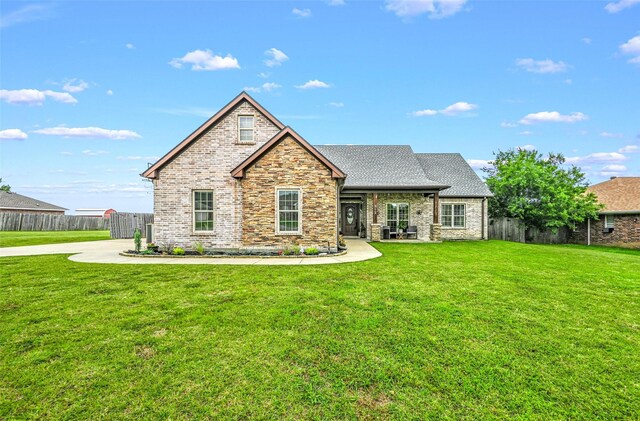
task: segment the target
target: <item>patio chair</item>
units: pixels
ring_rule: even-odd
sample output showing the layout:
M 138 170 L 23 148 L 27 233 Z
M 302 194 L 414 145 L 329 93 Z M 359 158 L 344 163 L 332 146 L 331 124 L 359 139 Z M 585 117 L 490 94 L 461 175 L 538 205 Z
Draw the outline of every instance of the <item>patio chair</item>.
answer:
M 417 226 L 408 226 L 406 233 L 407 238 L 411 238 L 411 236 L 414 236 L 415 239 L 417 239 Z
M 389 238 L 397 238 L 397 228 L 395 227 L 391 227 L 389 231 Z
M 382 239 L 389 239 L 390 237 L 390 227 L 388 226 L 382 226 Z

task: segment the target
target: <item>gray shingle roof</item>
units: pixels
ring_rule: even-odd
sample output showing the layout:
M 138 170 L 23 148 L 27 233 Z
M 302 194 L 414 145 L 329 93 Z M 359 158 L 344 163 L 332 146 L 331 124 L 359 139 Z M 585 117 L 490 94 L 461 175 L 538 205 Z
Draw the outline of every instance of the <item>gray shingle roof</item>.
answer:
M 449 186 L 449 184 L 434 180 L 426 175 L 410 146 L 404 145 L 313 145 L 317 150 L 339 168 L 347 174 L 344 187 L 351 188 L 426 189 L 436 189 Z
M 30 210 L 51 211 L 64 211 L 68 209 L 61 207 L 12 192 L 0 191 L 0 209 Z
M 451 187 L 440 192 L 440 197 L 491 197 L 493 195 L 487 186 L 474 171 L 460 154 L 456 153 L 417 153 L 416 156 L 421 164 L 424 171 L 427 176 L 443 182 Z

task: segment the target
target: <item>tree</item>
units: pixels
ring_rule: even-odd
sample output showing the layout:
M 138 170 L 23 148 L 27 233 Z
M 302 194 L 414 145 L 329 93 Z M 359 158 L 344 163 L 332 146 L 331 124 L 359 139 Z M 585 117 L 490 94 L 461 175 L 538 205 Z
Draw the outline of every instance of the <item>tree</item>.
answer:
M 0 178 L 0 191 L 4 191 L 9 192 L 11 191 L 11 189 L 10 185 L 6 184 L 1 184 L 2 182 L 2 178 Z
M 495 196 L 489 200 L 489 212 L 492 217 L 511 217 L 521 219 L 527 228 L 532 227 L 542 229 L 549 228 L 555 231 L 561 227 L 573 228 L 588 218 L 595 218 L 602 205 L 598 205 L 596 196 L 586 190 L 588 185 L 584 175 L 578 167 L 571 165 L 568 169 L 564 166 L 565 158 L 560 154 L 551 153 L 546 157 L 536 151 L 518 150 L 499 151 L 495 156 L 492 167 L 482 168 L 488 175 L 486 183 Z

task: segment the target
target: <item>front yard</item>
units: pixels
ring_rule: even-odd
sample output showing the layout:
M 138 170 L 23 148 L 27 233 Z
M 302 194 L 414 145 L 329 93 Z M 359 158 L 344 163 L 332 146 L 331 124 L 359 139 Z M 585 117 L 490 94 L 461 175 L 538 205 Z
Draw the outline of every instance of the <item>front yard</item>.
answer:
M 91 230 L 89 231 L 0 231 L 0 247 L 13 247 L 34 245 L 49 244 L 103 240 L 111 239 L 109 230 Z
M 639 418 L 640 402 L 640 252 L 566 246 L 544 246 L 493 241 L 437 244 L 377 244 L 385 256 L 361 263 L 302 267 L 108 265 L 73 263 L 64 256 L 0 258 L 0 419 L 27 418 L 266 418 L 507 418 Z

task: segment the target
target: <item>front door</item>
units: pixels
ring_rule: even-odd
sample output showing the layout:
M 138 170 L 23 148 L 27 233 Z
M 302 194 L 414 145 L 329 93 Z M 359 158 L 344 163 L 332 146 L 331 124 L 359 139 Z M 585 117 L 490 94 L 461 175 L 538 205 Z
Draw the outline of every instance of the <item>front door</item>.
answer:
M 357 204 L 344 204 L 342 207 L 342 231 L 344 236 L 358 236 L 359 220 L 359 213 Z

